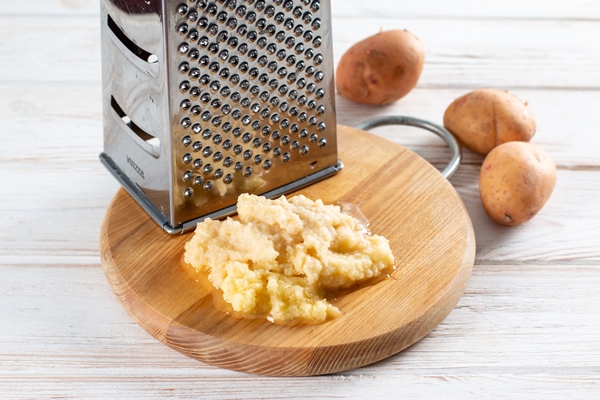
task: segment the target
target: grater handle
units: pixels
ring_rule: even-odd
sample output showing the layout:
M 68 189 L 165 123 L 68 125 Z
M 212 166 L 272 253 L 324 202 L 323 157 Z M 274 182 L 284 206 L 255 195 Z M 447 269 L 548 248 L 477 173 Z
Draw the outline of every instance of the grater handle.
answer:
M 455 173 L 461 163 L 462 153 L 460 145 L 451 133 L 444 128 L 428 121 L 408 116 L 392 115 L 372 118 L 364 121 L 355 126 L 355 128 L 366 131 L 377 127 L 391 125 L 406 125 L 425 129 L 441 137 L 448 145 L 451 151 L 451 159 L 445 168 L 441 172 L 444 177 L 448 179 Z
M 144 50 L 131 40 L 117 24 L 109 14 L 107 17 L 107 23 L 109 35 L 115 45 L 137 68 L 153 77 L 157 77 L 159 72 L 158 60 L 157 56 Z

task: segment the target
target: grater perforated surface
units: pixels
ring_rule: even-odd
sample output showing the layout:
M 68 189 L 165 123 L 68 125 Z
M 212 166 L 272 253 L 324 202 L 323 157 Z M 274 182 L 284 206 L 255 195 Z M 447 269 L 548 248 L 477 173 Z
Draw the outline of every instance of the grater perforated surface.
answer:
M 177 117 L 179 123 L 175 142 L 178 146 L 176 160 L 176 203 L 188 208 L 190 203 L 197 207 L 210 203 L 225 203 L 229 193 L 236 197 L 241 191 L 270 190 L 268 181 L 292 181 L 313 172 L 318 163 L 332 165 L 338 160 L 325 160 L 324 156 L 329 153 L 336 157 L 335 138 L 327 135 L 327 129 L 335 129 L 334 105 L 331 99 L 331 71 L 327 71 L 323 49 L 325 42 L 320 0 L 243 0 L 220 0 L 213 3 L 203 0 L 190 0 L 175 5 L 173 27 L 176 51 L 171 65 L 176 64 L 177 78 L 177 91 L 173 97 L 179 110 Z M 304 171 L 295 170 L 288 165 L 304 166 Z

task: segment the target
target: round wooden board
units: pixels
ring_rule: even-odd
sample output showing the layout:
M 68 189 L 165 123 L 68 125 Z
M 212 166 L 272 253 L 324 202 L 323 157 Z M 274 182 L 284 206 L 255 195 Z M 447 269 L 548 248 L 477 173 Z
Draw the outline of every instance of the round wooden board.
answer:
M 326 204 L 342 201 L 357 204 L 369 220 L 371 232 L 388 237 L 396 262 L 396 268 L 390 278 L 343 296 L 335 302 L 343 314 L 339 318 L 320 325 L 290 327 L 274 325 L 264 320 L 239 320 L 217 310 L 213 305 L 211 295 L 202 289 L 179 264 L 185 244 L 191 235 L 171 236 L 164 232 L 123 189 L 119 190 L 110 205 L 103 223 L 100 242 L 102 263 L 109 283 L 121 303 L 135 321 L 154 337 L 175 350 L 209 364 L 238 371 L 277 376 L 305 376 L 332 373 L 368 365 L 397 353 L 421 339 L 436 327 L 452 310 L 461 296 L 471 274 L 475 253 L 475 238 L 470 218 L 459 196 L 449 182 L 426 161 L 404 148 L 372 134 L 343 126 L 338 126 L 339 157 L 346 167 L 336 175 L 297 192 L 313 199 L 321 198 Z

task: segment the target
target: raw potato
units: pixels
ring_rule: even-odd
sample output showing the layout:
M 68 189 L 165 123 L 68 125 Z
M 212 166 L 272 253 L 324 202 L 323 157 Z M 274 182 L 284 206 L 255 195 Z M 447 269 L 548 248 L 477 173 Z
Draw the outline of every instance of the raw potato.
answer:
M 525 103 L 506 91 L 497 89 L 478 89 L 462 96 L 453 101 L 444 113 L 444 126 L 460 140 L 464 146 L 471 150 L 484 155 L 500 144 L 512 141 L 518 141 L 529 142 L 536 130 L 536 122 L 533 114 Z
M 408 94 L 416 85 L 423 69 L 424 57 L 424 49 L 419 39 L 406 30 L 393 30 L 378 33 L 355 44 L 342 56 L 336 71 L 336 86 L 339 93 L 350 100 L 361 104 L 380 105 L 391 104 Z
M 529 220 L 537 214 L 548 200 L 555 186 L 556 180 L 556 167 L 550 156 L 542 149 L 534 144 L 523 142 L 510 142 L 502 144 L 491 151 L 484 160 L 480 173 L 479 184 L 480 196 L 484 209 L 491 219 L 500 224 L 512 226 L 521 224 Z

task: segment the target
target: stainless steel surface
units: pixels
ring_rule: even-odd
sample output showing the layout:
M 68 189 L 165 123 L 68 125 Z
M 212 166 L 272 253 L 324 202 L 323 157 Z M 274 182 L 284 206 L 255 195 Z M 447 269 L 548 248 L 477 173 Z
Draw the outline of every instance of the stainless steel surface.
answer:
M 119 180 L 158 221 L 163 220 L 167 231 L 177 231 L 206 216 L 218 217 L 229 213 L 239 194 L 243 192 L 278 195 L 323 178 L 341 168 L 337 152 L 331 31 L 329 2 L 318 0 L 215 0 L 159 1 L 103 0 L 101 4 L 104 120 L 105 136 L 104 163 Z
M 461 147 L 458 142 L 451 133 L 442 127 L 425 120 L 407 116 L 393 115 L 389 116 L 376 117 L 363 121 L 354 127 L 358 129 L 365 130 L 369 130 L 377 127 L 391 125 L 406 125 L 425 129 L 441 137 L 448 145 L 451 151 L 451 158 L 447 165 L 441 172 L 444 177 L 448 179 L 454 174 L 460 165 L 462 157 Z

